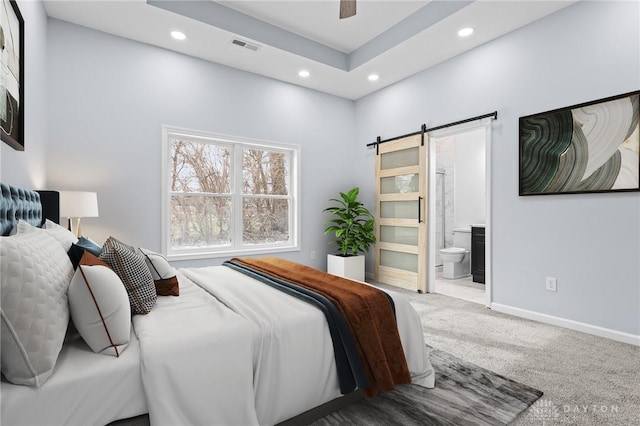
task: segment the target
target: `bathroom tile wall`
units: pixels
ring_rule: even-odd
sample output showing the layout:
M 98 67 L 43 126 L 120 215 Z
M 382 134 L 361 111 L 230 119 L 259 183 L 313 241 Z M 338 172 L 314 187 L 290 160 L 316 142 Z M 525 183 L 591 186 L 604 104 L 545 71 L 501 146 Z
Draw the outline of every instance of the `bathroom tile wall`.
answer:
M 436 169 L 441 170 L 445 172 L 444 179 L 444 221 L 445 247 L 453 247 L 454 204 L 454 188 L 455 146 L 455 136 L 448 136 L 450 137 L 438 138 L 436 141 Z M 437 214 L 441 214 L 442 209 L 437 204 L 436 209 Z
M 443 265 L 439 252 L 440 249 L 444 248 L 444 231 L 443 227 L 444 223 L 443 210 L 443 198 L 444 170 L 437 169 L 436 178 L 436 212 L 435 219 L 436 223 L 435 228 L 436 257 L 436 267 Z

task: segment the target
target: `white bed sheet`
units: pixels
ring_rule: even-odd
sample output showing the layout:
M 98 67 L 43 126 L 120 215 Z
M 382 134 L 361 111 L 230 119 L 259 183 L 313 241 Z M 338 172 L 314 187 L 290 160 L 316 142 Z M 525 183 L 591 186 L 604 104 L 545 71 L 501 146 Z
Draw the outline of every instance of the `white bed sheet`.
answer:
M 74 339 L 65 343 L 58 358 L 54 372 L 46 382 L 39 388 L 17 385 L 2 381 L 0 389 L 1 412 L 0 425 L 27 425 L 31 426 L 44 425 L 105 425 L 115 420 L 137 416 L 148 412 L 140 374 L 140 348 L 136 337 L 132 330 L 130 344 L 119 358 L 94 353 L 79 335 Z
M 150 425 L 256 425 L 257 421 L 254 402 L 251 329 L 247 321 L 227 308 L 185 277 L 178 274 L 180 293 L 178 297 L 171 296 L 159 297 L 155 308 L 148 315 L 137 315 L 133 317 L 134 330 L 140 342 L 142 358 L 142 379 L 147 397 Z
M 260 425 L 273 425 L 341 396 L 329 329 L 323 312 L 305 302 L 274 289 L 228 267 L 217 266 L 202 268 L 180 269 L 181 273 L 202 287 L 251 324 L 253 346 L 255 351 L 253 358 L 256 411 Z M 434 387 L 435 374 L 426 354 L 422 329 L 418 315 L 403 296 L 389 291 L 396 305 L 398 327 L 413 382 L 426 387 Z

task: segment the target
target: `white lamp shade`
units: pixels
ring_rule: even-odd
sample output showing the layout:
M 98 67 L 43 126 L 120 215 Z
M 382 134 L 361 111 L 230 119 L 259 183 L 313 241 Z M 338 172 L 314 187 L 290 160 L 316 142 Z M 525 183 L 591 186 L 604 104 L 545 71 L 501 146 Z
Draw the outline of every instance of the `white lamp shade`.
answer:
M 72 218 L 98 217 L 98 213 L 97 192 L 66 191 L 60 191 L 60 216 Z

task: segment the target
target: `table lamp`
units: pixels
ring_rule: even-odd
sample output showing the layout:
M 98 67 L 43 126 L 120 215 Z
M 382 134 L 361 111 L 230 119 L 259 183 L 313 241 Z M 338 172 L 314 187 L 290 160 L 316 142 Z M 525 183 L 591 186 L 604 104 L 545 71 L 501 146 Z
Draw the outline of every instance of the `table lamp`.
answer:
M 60 217 L 68 217 L 68 223 L 69 229 L 72 233 L 74 228 L 72 219 L 76 218 L 75 229 L 75 233 L 78 238 L 81 236 L 81 218 L 86 217 L 98 217 L 98 213 L 97 192 L 67 191 L 60 191 Z

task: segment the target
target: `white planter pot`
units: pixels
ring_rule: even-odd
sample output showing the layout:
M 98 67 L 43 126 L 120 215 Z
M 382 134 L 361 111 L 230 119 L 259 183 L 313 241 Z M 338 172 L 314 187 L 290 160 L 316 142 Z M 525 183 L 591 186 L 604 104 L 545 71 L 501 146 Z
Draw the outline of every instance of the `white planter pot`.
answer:
M 327 272 L 331 274 L 359 281 L 365 281 L 365 256 L 361 255 L 345 257 L 331 254 L 328 254 L 327 261 Z

